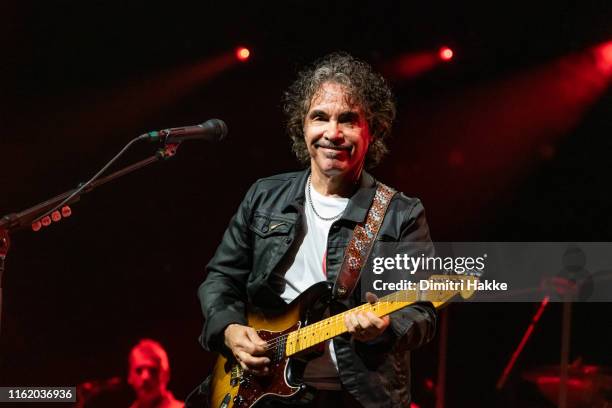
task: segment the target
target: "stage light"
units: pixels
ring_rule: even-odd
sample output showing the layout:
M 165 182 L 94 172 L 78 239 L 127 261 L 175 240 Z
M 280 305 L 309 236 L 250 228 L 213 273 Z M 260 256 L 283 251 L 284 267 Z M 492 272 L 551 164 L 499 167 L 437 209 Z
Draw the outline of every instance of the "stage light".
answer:
M 596 52 L 597 65 L 601 73 L 609 75 L 612 70 L 612 41 L 600 45 L 595 48 Z
M 452 49 L 446 46 L 442 47 L 441 47 L 438 54 L 440 59 L 444 61 L 448 61 L 452 59 L 454 55 L 454 53 Z
M 236 51 L 236 55 L 237 59 L 243 62 L 247 60 L 250 56 L 250 51 L 248 48 L 244 47 L 239 47 Z
M 605 62 L 610 63 L 612 63 L 612 42 L 608 42 L 601 46 L 601 55 Z

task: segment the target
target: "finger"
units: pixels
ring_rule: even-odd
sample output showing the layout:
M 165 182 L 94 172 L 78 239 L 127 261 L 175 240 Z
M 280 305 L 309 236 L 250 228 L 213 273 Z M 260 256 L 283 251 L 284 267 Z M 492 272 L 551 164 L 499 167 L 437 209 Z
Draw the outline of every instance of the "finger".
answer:
M 350 317 L 350 314 L 346 314 L 344 317 L 344 322 L 348 332 L 351 334 L 354 334 L 355 332 L 355 328 Z
M 389 323 L 389 317 L 385 316 L 381 318 L 377 316 L 373 313 L 369 311 L 366 315 L 366 316 L 371 325 L 375 327 L 376 329 L 381 330 L 386 329 Z
M 236 347 L 244 348 L 245 347 L 252 343 L 248 335 L 248 331 L 249 327 L 241 326 L 240 330 L 236 330 L 230 339 L 231 343 Z
M 366 292 L 365 297 L 366 297 L 366 301 L 371 304 L 376 303 L 378 300 L 378 298 L 374 293 L 370 292 Z
M 241 354 L 244 352 L 240 351 L 236 351 L 234 354 L 234 356 L 236 360 L 244 371 L 249 371 L 249 367 L 242 361 Z
M 372 338 L 377 336 L 378 333 L 376 328 L 373 327 L 369 322 L 366 316 L 362 313 L 355 313 L 356 317 L 359 322 L 357 328 L 356 326 L 356 331 L 355 338 L 361 341 L 366 341 Z
M 261 352 L 265 351 L 265 347 L 267 343 L 258 335 L 257 331 L 253 328 L 249 327 L 248 329 L 247 327 L 246 333 L 248 338 L 255 346 L 259 348 Z
M 235 356 L 237 361 L 238 361 L 241 367 L 244 371 L 249 371 L 249 369 L 247 365 L 236 356 Z
M 250 355 L 254 355 L 261 354 L 261 353 L 258 347 L 249 339 L 245 337 L 246 338 L 240 339 L 236 344 L 235 350 L 236 348 L 236 350 L 244 352 Z
M 240 336 L 233 340 L 234 347 L 241 349 L 247 349 L 253 345 L 252 341 L 250 340 L 246 334 L 246 332 L 244 332 L 240 334 Z
M 239 361 L 248 367 L 246 368 L 259 370 L 263 369 L 266 365 L 270 363 L 270 359 L 267 357 L 255 357 L 244 351 L 239 351 L 237 354 Z
M 362 340 L 370 340 L 380 335 L 381 331 L 369 321 L 368 317 L 364 315 L 362 315 L 364 319 L 365 319 L 367 323 L 361 323 L 366 326 L 364 328 L 361 332 L 361 336 Z
M 253 356 L 249 355 L 250 356 L 243 360 L 247 366 L 252 369 L 261 369 L 265 367 L 270 363 L 270 359 L 269 358 L 264 356 L 260 357 Z
M 352 325 L 354 326 L 355 330 L 360 330 L 361 328 L 359 321 L 359 320 L 356 313 L 352 313 L 349 315 Z
M 240 343 L 238 349 L 246 352 L 251 355 L 260 355 L 264 354 L 266 350 L 266 346 L 260 346 L 252 342 L 248 337 L 244 337 Z
M 258 369 L 247 366 L 244 362 L 237 358 L 238 361 L 244 372 L 249 373 L 251 373 L 255 375 L 260 376 L 268 375 L 270 372 L 269 368 L 267 366 L 262 369 Z
M 368 330 L 372 325 L 369 319 L 366 315 L 362 313 L 358 313 L 357 316 L 358 323 L 361 328 L 365 330 Z

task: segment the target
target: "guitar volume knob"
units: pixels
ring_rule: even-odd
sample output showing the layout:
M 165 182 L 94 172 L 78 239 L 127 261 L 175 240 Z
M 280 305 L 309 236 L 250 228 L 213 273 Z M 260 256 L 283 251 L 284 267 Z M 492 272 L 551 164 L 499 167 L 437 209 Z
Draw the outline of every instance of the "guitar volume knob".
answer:
M 239 406 L 244 402 L 244 398 L 240 395 L 236 395 L 233 399 L 233 401 L 234 405 L 238 405 Z

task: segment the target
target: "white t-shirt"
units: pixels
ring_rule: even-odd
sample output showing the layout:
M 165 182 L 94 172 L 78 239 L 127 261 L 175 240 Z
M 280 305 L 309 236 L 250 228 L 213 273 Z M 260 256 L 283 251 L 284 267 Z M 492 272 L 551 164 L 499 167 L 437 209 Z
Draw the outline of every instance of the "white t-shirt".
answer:
M 296 254 L 293 262 L 284 275 L 285 287 L 281 297 L 288 303 L 295 299 L 301 293 L 316 283 L 327 280 L 325 268 L 326 255 L 328 234 L 331 226 L 335 220 L 326 221 L 319 218 L 314 212 L 307 199 L 304 208 L 303 226 L 304 236 L 303 241 Z M 340 390 L 340 384 L 336 359 L 332 341 L 327 341 L 324 355 L 309 362 L 306 367 L 304 374 L 304 379 L 306 383 L 319 389 L 328 390 Z M 314 188 L 310 188 L 311 200 L 319 215 L 325 218 L 333 217 L 343 212 L 349 202 L 348 198 L 322 196 Z M 308 182 L 305 188 L 308 189 Z

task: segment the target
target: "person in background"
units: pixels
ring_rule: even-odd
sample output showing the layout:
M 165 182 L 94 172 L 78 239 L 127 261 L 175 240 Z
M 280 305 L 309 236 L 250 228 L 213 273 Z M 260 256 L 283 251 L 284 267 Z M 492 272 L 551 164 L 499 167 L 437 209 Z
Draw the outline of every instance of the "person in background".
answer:
M 130 408 L 180 408 L 184 407 L 184 403 L 176 399 L 171 391 L 167 390 L 167 385 L 170 378 L 170 370 L 168 357 L 166 352 L 158 342 L 150 339 L 142 339 L 137 345 L 132 348 L 129 357 L 129 364 L 128 383 L 133 389 L 136 395 L 136 399 L 132 404 Z

